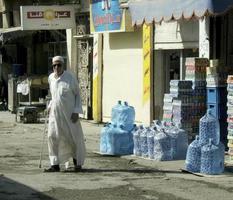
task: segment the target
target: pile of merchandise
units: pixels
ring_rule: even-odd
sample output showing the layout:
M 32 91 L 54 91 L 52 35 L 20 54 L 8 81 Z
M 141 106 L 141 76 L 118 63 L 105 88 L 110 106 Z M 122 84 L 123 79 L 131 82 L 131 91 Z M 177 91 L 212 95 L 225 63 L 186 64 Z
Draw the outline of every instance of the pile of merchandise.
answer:
M 223 173 L 224 169 L 224 160 L 225 146 L 220 142 L 219 123 L 217 119 L 211 114 L 211 110 L 208 109 L 206 114 L 200 120 L 199 128 L 200 126 L 199 135 L 197 135 L 195 140 L 189 145 L 186 157 L 185 166 L 188 171 L 193 172 L 198 172 L 206 174 L 219 174 Z
M 189 80 L 193 82 L 192 86 L 193 90 L 192 97 L 192 103 L 193 103 L 192 107 L 192 111 L 194 111 L 192 114 L 192 127 L 193 131 L 191 137 L 193 140 L 195 137 L 196 134 L 197 136 L 199 129 L 199 121 L 201 117 L 205 114 L 206 110 L 206 69 L 209 65 L 209 60 L 205 58 L 186 58 L 185 64 L 186 68 L 186 71 L 185 80 Z
M 172 116 L 173 108 L 172 106 L 173 98 L 172 94 L 167 93 L 169 94 L 164 94 L 163 112 L 163 121 L 165 121 L 169 123 L 172 123 Z
M 112 108 L 111 119 L 111 123 L 107 123 L 105 127 L 102 129 L 100 139 L 100 153 L 102 154 L 115 155 L 126 155 L 133 154 L 133 138 L 132 131 L 136 126 L 135 124 L 134 126 L 135 115 L 135 111 L 133 107 L 129 106 L 127 102 L 124 102 L 118 101 L 118 104 Z
M 154 121 L 150 127 L 143 127 L 142 125 L 135 129 L 133 133 L 134 147 L 134 155 L 159 161 L 165 161 L 172 160 L 185 159 L 187 149 L 188 145 L 188 140 L 187 135 L 183 129 L 181 129 L 173 124 L 168 124 L 164 121 L 162 122 L 158 121 Z
M 227 104 L 227 97 L 226 76 L 226 71 L 222 64 L 217 60 L 210 60 L 210 67 L 207 68 L 207 109 L 212 109 L 212 114 L 219 120 L 220 128 L 220 139 L 227 147 Z
M 229 149 L 228 150 L 229 157 L 229 161 L 233 162 L 233 75 L 229 75 L 227 81 L 228 85 L 227 89 L 228 93 L 227 98 L 227 108 L 228 106 L 227 112 L 228 116 L 227 120 L 228 124 L 228 136 L 227 134 L 228 143 L 227 145 Z
M 187 58 L 185 63 L 186 67 L 186 73 L 185 80 L 170 80 L 170 94 L 165 94 L 164 98 L 163 115 L 163 121 L 165 121 L 177 124 L 183 129 L 185 130 L 188 135 L 189 140 L 192 141 L 198 133 L 199 125 L 199 120 L 204 114 L 206 110 L 206 68 L 209 64 L 208 59 L 204 58 Z
M 225 87 L 226 85 L 226 81 L 228 73 L 228 72 L 227 68 L 217 59 L 213 59 L 215 60 L 210 60 L 210 64 L 208 68 L 207 66 L 206 73 L 207 77 L 206 78 L 207 83 L 207 87 Z
M 192 97 L 192 81 L 176 80 L 171 80 L 170 83 L 170 93 L 173 97 L 172 108 L 172 122 L 179 125 L 181 128 L 185 129 L 186 132 L 189 136 L 192 132 L 192 115 L 189 114 L 194 112 L 194 110 L 192 110 L 193 106 Z

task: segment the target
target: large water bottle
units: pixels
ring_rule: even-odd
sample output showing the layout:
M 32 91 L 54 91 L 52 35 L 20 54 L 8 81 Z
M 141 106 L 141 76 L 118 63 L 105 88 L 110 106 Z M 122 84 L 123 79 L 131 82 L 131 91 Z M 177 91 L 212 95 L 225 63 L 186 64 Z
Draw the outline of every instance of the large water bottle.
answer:
M 224 164 L 223 160 L 225 159 L 220 158 L 220 155 L 222 155 L 222 146 L 217 146 L 213 144 L 213 139 L 209 139 L 209 143 L 203 146 L 201 150 L 201 166 L 200 171 L 201 173 L 210 174 L 221 174 L 224 170 Z
M 201 147 L 199 141 L 199 136 L 197 135 L 195 139 L 188 147 L 186 158 L 185 165 L 186 169 L 191 172 L 200 172 L 201 162 Z
M 120 108 L 122 107 L 121 102 L 121 100 L 118 100 L 118 103 L 114 106 L 113 106 L 111 114 L 111 119 L 112 123 L 117 124 L 119 120 L 118 118 L 119 114 L 119 110 L 122 110 Z
M 140 139 L 140 135 L 143 130 L 144 129 L 142 125 L 140 125 L 137 130 L 136 128 L 133 132 L 134 149 L 134 155 L 139 156 L 141 156 L 141 146 Z
M 135 112 L 134 107 L 127 105 L 129 104 L 125 101 L 119 109 L 118 116 L 118 122 L 119 124 L 124 125 L 125 129 L 126 130 L 131 131 L 133 127 L 135 119 Z
M 145 127 L 147 128 L 144 128 L 140 135 L 141 152 L 142 157 L 146 158 L 147 156 L 148 158 L 148 149 L 147 138 L 147 134 L 149 131 L 149 127 Z
M 133 153 L 133 141 L 132 136 L 131 138 L 132 133 L 125 130 L 124 130 L 122 126 L 115 126 L 111 129 L 110 130 L 110 134 L 109 132 L 111 143 L 111 153 L 114 155 L 128 155 Z
M 108 150 L 107 149 L 108 132 L 111 124 L 109 123 L 107 123 L 102 129 L 100 135 L 100 153 L 107 153 Z
M 161 131 L 155 135 L 154 140 L 154 159 L 157 160 L 165 161 L 166 160 L 172 160 L 171 143 L 170 137 L 165 133 L 164 129 L 161 129 Z
M 147 137 L 148 152 L 148 156 L 150 159 L 154 159 L 154 142 L 155 130 L 153 128 L 149 128 L 148 130 Z
M 212 138 L 213 144 L 218 145 L 220 140 L 220 133 L 219 126 L 219 122 L 211 113 L 211 109 L 208 109 L 206 115 L 205 115 L 200 119 L 199 128 L 200 136 L 199 141 L 201 145 L 203 145 L 208 144 L 210 138 L 211 140 Z
M 113 155 L 115 154 L 114 151 L 114 144 L 115 146 L 114 139 L 114 135 L 116 134 L 117 126 L 116 124 L 110 124 L 107 132 L 106 142 L 107 150 L 107 154 Z

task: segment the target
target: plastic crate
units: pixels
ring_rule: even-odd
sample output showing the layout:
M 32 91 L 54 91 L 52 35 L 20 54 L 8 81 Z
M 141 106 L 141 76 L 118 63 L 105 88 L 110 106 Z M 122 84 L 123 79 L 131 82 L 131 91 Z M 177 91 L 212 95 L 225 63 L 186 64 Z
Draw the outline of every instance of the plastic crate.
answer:
M 222 104 L 227 102 L 227 91 L 226 87 L 207 87 L 207 103 L 210 104 Z
M 208 103 L 207 105 L 207 109 L 211 109 L 212 110 L 212 114 L 218 119 L 223 120 L 227 118 L 227 108 L 226 104 L 212 104 Z

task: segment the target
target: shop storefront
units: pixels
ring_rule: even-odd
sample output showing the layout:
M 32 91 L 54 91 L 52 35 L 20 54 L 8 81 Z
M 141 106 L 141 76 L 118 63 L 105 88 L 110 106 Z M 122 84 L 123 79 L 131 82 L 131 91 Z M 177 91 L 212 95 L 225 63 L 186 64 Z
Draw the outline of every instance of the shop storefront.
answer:
M 136 109 L 136 121 L 141 122 L 146 114 L 143 112 L 142 105 L 143 96 L 142 87 L 143 78 L 142 73 L 143 69 L 142 34 L 142 30 L 141 28 L 133 30 L 128 10 L 121 8 L 118 0 L 104 1 L 98 0 L 100 1 L 92 1 L 91 6 L 91 32 L 94 33 L 93 84 L 93 116 L 96 121 L 110 121 L 111 111 L 112 107 L 116 105 L 118 100 L 126 101 Z
M 129 0 L 129 9 L 132 16 L 133 25 L 140 26 L 145 23 L 148 24 L 154 24 L 153 38 L 154 42 L 153 63 L 153 75 L 151 81 L 154 95 L 152 99 L 153 103 L 153 119 L 162 119 L 163 109 L 163 102 L 164 94 L 169 92 L 169 84 L 170 80 L 175 79 L 183 80 L 185 76 L 185 67 L 184 63 L 186 57 L 203 57 L 213 59 L 221 59 L 220 55 L 223 51 L 215 48 L 226 45 L 225 38 L 223 37 L 224 33 L 220 33 L 219 26 L 219 20 L 216 20 L 218 14 L 230 13 L 229 9 L 230 9 L 233 2 L 231 1 L 224 1 L 223 3 L 212 1 L 196 1 L 190 0 L 185 2 L 180 0 L 172 1 L 169 0 L 165 1 L 139 1 Z M 227 59 L 229 63 L 230 57 Z M 220 43 L 222 40 L 222 45 Z

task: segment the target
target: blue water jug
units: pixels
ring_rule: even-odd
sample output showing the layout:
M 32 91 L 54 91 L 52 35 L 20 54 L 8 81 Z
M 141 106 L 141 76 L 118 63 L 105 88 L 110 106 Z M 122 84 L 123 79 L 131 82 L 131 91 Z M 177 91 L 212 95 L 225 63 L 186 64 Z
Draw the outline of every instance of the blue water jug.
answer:
M 117 104 L 114 106 L 113 107 L 111 113 L 111 119 L 112 123 L 113 123 L 117 124 L 119 120 L 118 118 L 119 112 L 121 105 L 121 100 L 118 100 Z
M 135 117 L 135 111 L 133 107 L 128 105 L 128 103 L 126 102 L 122 103 L 121 101 L 118 101 L 118 104 L 112 108 L 112 114 L 111 119 L 112 123 L 116 123 L 115 124 L 124 126 L 124 129 L 128 131 L 131 131 L 133 129 Z
M 169 136 L 165 133 L 164 129 L 161 129 L 161 131 L 155 135 L 154 140 L 154 159 L 157 160 L 165 161 L 172 160 L 171 144 L 171 140 Z
M 132 133 L 125 130 L 120 126 L 114 126 L 113 128 L 109 130 L 109 144 L 111 144 L 111 147 L 110 154 L 115 155 L 126 155 L 133 154 L 133 138 Z
M 104 153 L 104 154 L 108 152 L 108 144 L 107 146 L 108 138 L 109 130 L 111 125 L 112 124 L 108 123 L 102 128 L 100 136 L 100 153 Z
M 200 120 L 199 126 L 199 130 L 200 136 L 199 141 L 202 146 L 209 143 L 209 139 L 212 139 L 213 143 L 213 144 L 218 145 L 220 140 L 220 136 L 219 123 L 218 119 L 217 119 L 210 113 L 212 112 L 211 109 L 208 109 L 206 115 L 203 116 Z
M 213 144 L 213 139 L 209 139 L 209 143 L 203 146 L 201 150 L 201 166 L 200 171 L 201 173 L 210 174 L 221 174 L 224 170 L 224 164 L 222 156 L 224 156 L 223 154 L 223 150 L 222 145 L 219 145 L 217 146 Z
M 199 141 L 199 136 L 197 135 L 195 139 L 188 147 L 185 163 L 185 167 L 188 171 L 193 172 L 200 172 L 201 162 L 201 147 Z
M 119 109 L 118 116 L 118 123 L 124 126 L 125 128 L 125 130 L 131 131 L 133 127 L 135 119 L 135 112 L 134 107 L 127 105 L 129 104 L 125 101 Z

